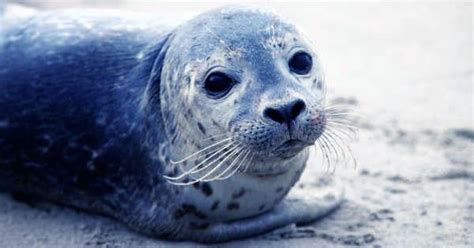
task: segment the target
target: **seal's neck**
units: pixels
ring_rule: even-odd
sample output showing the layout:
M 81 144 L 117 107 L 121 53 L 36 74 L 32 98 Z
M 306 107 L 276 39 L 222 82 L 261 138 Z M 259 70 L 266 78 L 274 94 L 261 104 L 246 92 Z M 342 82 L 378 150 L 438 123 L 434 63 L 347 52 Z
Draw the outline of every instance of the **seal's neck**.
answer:
M 299 179 L 305 166 L 308 156 L 307 148 L 296 156 L 290 159 L 281 162 L 281 166 L 286 166 L 288 169 L 283 173 L 277 175 L 259 176 L 238 172 L 233 176 L 225 180 L 208 182 L 202 182 L 187 186 L 180 186 L 183 190 L 183 203 L 188 203 L 203 211 L 209 219 L 216 221 L 227 221 L 249 217 L 263 213 L 271 209 L 283 199 L 292 187 Z M 261 166 L 257 162 L 247 165 L 256 167 Z

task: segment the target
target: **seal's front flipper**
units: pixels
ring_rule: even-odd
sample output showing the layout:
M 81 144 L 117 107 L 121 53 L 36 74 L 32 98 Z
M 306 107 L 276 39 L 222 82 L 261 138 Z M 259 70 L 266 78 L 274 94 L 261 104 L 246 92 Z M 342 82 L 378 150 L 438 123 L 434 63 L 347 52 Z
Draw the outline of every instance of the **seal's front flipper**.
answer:
M 339 187 L 326 188 L 325 191 L 316 193 L 306 190 L 296 189 L 288 195 L 288 198 L 283 201 L 272 210 L 267 213 L 251 218 L 230 222 L 211 225 L 207 229 L 203 230 L 199 233 L 193 233 L 193 239 L 202 242 L 221 242 L 229 240 L 245 238 L 265 233 L 276 229 L 282 227 L 296 223 L 301 224 L 312 222 L 329 214 L 341 205 L 343 198 L 343 189 Z

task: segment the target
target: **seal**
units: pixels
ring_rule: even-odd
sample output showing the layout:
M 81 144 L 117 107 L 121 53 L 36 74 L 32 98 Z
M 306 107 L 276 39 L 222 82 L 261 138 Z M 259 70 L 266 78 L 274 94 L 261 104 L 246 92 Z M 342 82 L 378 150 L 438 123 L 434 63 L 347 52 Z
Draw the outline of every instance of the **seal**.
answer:
M 0 57 L 0 186 L 10 191 L 39 197 L 61 204 L 113 217 L 140 232 L 164 239 L 220 242 L 252 236 L 294 223 L 310 222 L 326 215 L 339 206 L 342 198 L 340 190 L 333 190 L 323 197 L 283 199 L 301 175 L 308 159 L 309 147 L 331 135 L 330 122 L 335 113 L 324 106 L 324 82 L 319 59 L 312 46 L 293 25 L 270 11 L 241 6 L 223 8 L 206 12 L 176 27 L 165 27 L 155 20 L 119 13 L 62 11 L 41 13 L 5 29 Z M 331 145 L 326 142 L 321 147 L 329 149 Z

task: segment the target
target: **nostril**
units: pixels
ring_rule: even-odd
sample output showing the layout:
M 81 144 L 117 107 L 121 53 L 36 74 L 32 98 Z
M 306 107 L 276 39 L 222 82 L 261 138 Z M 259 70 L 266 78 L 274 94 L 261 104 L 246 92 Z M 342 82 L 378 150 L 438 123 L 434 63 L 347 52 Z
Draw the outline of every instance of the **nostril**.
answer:
M 275 109 L 271 108 L 266 108 L 264 112 L 264 116 L 265 116 L 270 119 L 279 123 L 281 123 L 285 122 L 285 118 L 281 112 Z
M 278 123 L 282 123 L 286 122 L 288 123 L 296 119 L 303 111 L 306 107 L 304 101 L 299 99 L 289 104 L 282 105 L 276 108 L 269 107 L 264 110 L 263 114 L 265 117 L 270 119 Z
M 302 100 L 298 100 L 293 106 L 291 109 L 291 119 L 293 120 L 297 118 L 298 116 L 305 108 L 306 107 L 304 102 Z

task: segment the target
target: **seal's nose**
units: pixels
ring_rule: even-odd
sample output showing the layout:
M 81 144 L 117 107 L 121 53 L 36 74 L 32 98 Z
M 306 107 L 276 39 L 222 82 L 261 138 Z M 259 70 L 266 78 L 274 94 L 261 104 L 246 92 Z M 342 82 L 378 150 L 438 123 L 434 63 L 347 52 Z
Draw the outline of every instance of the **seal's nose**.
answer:
M 291 102 L 284 104 L 276 106 L 264 108 L 266 109 L 263 112 L 264 117 L 279 123 L 285 123 L 290 124 L 290 122 L 296 119 L 303 111 L 306 107 L 306 105 L 304 101 L 300 99 L 298 99 Z

